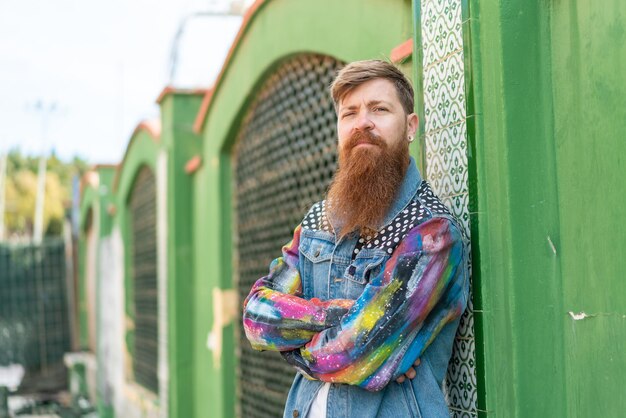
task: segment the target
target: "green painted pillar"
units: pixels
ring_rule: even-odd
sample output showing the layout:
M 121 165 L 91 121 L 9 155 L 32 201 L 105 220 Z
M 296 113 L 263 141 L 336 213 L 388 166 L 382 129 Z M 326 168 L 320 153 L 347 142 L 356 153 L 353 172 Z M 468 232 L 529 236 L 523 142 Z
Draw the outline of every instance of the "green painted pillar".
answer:
M 536 417 L 558 417 L 621 416 L 626 407 L 623 391 L 626 344 L 626 283 L 621 276 L 626 266 L 626 229 L 621 221 L 626 216 L 624 177 L 626 113 L 626 45 L 626 3 L 619 0 L 604 1 L 601 8 L 589 1 L 530 2 L 521 0 L 490 2 L 469 0 L 469 11 L 474 103 L 472 142 L 476 164 L 477 238 L 475 271 L 479 278 L 478 283 L 482 314 L 477 321 L 482 337 L 483 391 L 480 406 L 487 416 Z
M 194 402 L 193 377 L 195 372 L 203 373 L 194 364 L 193 336 L 194 312 L 194 301 L 193 236 L 195 232 L 193 217 L 194 192 L 193 188 L 194 174 L 188 164 L 194 157 L 199 158 L 201 144 L 199 136 L 193 133 L 193 123 L 203 97 L 204 91 L 188 91 L 166 90 L 160 100 L 162 120 L 162 141 L 168 156 L 167 163 L 167 224 L 168 230 L 167 253 L 168 323 L 169 417 L 173 418 L 177 417 L 181 418 L 197 416 L 194 411 Z
M 476 319 L 483 339 L 476 349 L 482 354 L 484 395 L 479 400 L 479 409 L 498 415 L 517 417 L 537 416 L 554 417 L 564 416 L 563 311 L 561 293 L 561 265 L 551 246 L 559 238 L 559 224 L 554 143 L 553 139 L 549 23 L 549 16 L 542 4 L 515 0 L 508 2 L 488 2 L 470 1 L 470 44 L 472 61 L 474 104 L 474 128 L 472 145 L 475 149 L 476 175 L 476 206 L 477 241 L 474 250 L 477 261 L 474 268 L 482 314 Z

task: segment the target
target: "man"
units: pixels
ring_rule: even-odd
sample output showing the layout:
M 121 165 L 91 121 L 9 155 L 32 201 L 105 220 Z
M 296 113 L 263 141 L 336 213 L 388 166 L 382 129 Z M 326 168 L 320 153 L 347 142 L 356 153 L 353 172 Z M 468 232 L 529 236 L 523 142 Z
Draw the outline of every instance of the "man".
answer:
M 442 388 L 457 326 L 468 299 L 467 249 L 457 222 L 421 177 L 409 152 L 409 144 L 415 136 L 419 118 L 413 113 L 413 93 L 410 83 L 396 67 L 383 61 L 362 61 L 349 64 L 340 71 L 330 89 L 337 113 L 338 149 L 338 168 L 325 200 L 314 205 L 295 229 L 293 240 L 283 248 L 283 256 L 271 263 L 269 275 L 257 281 L 244 303 L 244 330 L 254 349 L 280 351 L 284 358 L 298 370 L 287 401 L 284 417 L 441 417 L 449 415 Z

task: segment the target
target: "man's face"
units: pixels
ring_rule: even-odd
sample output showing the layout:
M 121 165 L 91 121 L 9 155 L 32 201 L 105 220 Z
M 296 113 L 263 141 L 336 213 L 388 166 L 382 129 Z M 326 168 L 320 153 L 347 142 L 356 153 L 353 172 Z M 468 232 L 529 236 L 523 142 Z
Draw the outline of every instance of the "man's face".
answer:
M 380 141 L 384 142 L 389 149 L 396 149 L 408 141 L 408 136 L 414 137 L 418 122 L 417 117 L 414 113 L 406 115 L 398 96 L 396 89 L 391 81 L 382 78 L 370 80 L 355 88 L 343 97 L 338 106 L 338 117 L 337 126 L 339 151 L 347 156 L 362 150 L 377 153 L 381 151 Z
M 375 79 L 364 83 L 353 90 L 342 99 L 338 107 L 338 134 L 339 140 L 338 167 L 328 193 L 332 214 L 341 224 L 341 236 L 357 230 L 362 234 L 367 230 L 377 230 L 389 208 L 393 202 L 402 182 L 409 163 L 408 136 L 414 136 L 417 125 L 417 116 L 413 114 L 406 116 L 393 84 L 385 79 Z

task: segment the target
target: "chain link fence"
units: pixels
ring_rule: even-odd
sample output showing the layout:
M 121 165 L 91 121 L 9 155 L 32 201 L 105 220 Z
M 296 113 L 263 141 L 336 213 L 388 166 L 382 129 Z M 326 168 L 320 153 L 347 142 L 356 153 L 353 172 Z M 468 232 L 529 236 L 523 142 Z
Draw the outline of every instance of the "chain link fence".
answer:
M 69 350 L 71 346 L 66 283 L 66 268 L 65 247 L 62 239 L 49 239 L 40 245 L 0 243 L 0 367 L 18 363 L 25 369 L 25 376 L 20 391 L 54 390 L 67 387 L 66 373 L 63 361 L 63 354 Z

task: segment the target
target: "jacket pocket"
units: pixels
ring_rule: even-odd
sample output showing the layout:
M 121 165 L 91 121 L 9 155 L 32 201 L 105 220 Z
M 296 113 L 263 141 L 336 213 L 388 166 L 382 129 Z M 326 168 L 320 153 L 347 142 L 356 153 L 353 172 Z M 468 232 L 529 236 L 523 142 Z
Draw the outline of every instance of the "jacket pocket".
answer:
M 334 240 L 331 234 L 326 233 L 322 231 L 310 231 L 304 230 L 299 247 L 300 257 L 300 270 L 304 296 L 309 299 L 315 295 L 319 297 L 325 293 L 316 292 L 316 287 L 320 287 L 327 282 L 330 267 L 330 263 L 335 246 Z
M 300 246 L 300 251 L 307 259 L 313 263 L 318 263 L 330 260 L 334 247 L 334 243 L 323 239 L 316 238 L 312 238 L 304 241 Z

